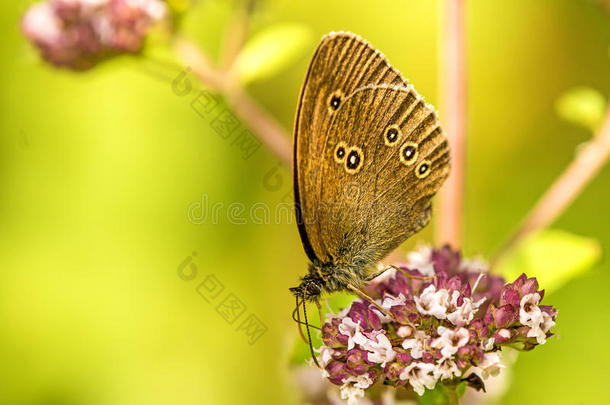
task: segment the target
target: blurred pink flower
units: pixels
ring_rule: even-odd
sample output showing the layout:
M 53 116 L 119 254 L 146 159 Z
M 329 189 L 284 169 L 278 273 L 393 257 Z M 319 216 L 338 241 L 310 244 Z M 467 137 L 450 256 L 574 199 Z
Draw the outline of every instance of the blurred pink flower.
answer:
M 152 25 L 166 16 L 166 5 L 159 0 L 48 0 L 31 6 L 22 18 L 21 27 L 24 34 L 39 50 L 43 58 L 51 64 L 76 70 L 88 69 L 107 57 L 121 53 L 136 53 L 141 50 L 147 33 Z

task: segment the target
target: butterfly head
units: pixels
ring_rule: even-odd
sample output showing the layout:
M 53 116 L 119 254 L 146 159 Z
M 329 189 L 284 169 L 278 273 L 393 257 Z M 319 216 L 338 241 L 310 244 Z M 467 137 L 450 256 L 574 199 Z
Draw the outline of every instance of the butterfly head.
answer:
M 313 270 L 315 271 L 311 271 L 303 277 L 299 286 L 290 288 L 290 291 L 297 297 L 303 299 L 307 301 L 317 301 L 324 289 L 325 281 L 318 271 Z

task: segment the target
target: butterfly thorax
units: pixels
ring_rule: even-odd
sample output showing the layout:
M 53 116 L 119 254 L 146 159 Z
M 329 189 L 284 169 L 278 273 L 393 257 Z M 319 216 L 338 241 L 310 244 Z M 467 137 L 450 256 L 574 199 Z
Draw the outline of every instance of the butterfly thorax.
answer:
M 360 288 L 364 285 L 367 278 L 364 266 L 341 266 L 331 263 L 310 263 L 308 273 L 301 279 L 301 283 L 296 287 L 290 288 L 291 292 L 298 297 L 303 298 L 308 301 L 317 301 L 321 294 L 339 291 L 348 290 L 350 286 Z

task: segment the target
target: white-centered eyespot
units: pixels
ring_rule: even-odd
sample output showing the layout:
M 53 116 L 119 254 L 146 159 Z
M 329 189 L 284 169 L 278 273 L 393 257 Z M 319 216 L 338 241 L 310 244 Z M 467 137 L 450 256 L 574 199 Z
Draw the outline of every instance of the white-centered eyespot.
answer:
M 344 93 L 340 90 L 336 90 L 329 96 L 327 101 L 328 107 L 331 113 L 335 112 L 340 106 L 343 101 L 344 97 Z
M 417 159 L 418 155 L 418 144 L 410 142 L 406 142 L 406 143 L 402 145 L 399 152 L 399 156 L 402 163 L 406 165 L 411 165 L 415 163 Z
M 392 146 L 399 142 L 402 137 L 402 132 L 398 126 L 396 125 L 389 125 L 385 130 L 383 135 L 384 137 L 384 141 L 387 146 Z
M 336 146 L 333 153 L 334 160 L 338 163 L 343 163 L 348 149 L 347 145 L 342 141 L 340 141 Z
M 415 170 L 415 172 L 416 176 L 420 179 L 426 178 L 430 173 L 431 169 L 431 162 L 428 160 L 424 160 L 418 164 Z
M 364 155 L 362 151 L 359 147 L 354 146 L 349 149 L 346 156 L 345 161 L 345 167 L 347 172 L 351 174 L 357 173 L 361 168 L 363 164 L 364 159 Z

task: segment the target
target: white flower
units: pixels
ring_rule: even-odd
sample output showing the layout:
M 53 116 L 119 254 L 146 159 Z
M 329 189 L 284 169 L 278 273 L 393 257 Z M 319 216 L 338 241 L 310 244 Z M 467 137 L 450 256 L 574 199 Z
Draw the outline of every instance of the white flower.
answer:
M 164 17 L 166 11 L 165 4 L 158 0 L 128 0 L 127 3 L 130 7 L 144 10 L 148 16 L 154 20 L 158 20 Z
M 341 394 L 341 399 L 346 400 L 348 405 L 358 405 L 359 403 L 358 398 L 364 398 L 364 390 L 355 386 L 351 384 L 345 384 L 340 388 Z
M 387 267 L 382 263 L 378 263 L 377 268 L 378 271 L 385 270 L 381 273 L 374 279 L 376 283 L 379 283 L 391 280 L 393 278 L 396 276 L 396 269 L 393 267 Z
M 99 37 L 101 42 L 107 45 L 111 45 L 113 38 L 116 34 L 116 28 L 110 19 L 109 15 L 105 14 L 101 14 L 92 19 L 92 24 L 96 33 Z
M 381 312 L 381 310 L 376 306 L 369 308 L 377 315 L 380 320 L 382 324 L 387 323 L 393 321 L 393 318 Z M 381 306 L 381 300 L 378 299 L 374 301 Z
M 367 339 L 360 331 L 360 327 L 359 323 L 354 322 L 350 317 L 344 317 L 338 327 L 339 332 L 344 335 L 348 336 L 348 351 L 354 348 L 355 344 L 361 345 L 366 343 Z
M 459 266 L 459 271 L 465 271 L 477 273 L 487 273 L 489 269 L 489 263 L 484 259 L 480 256 L 468 259 L 462 259 Z
M 542 320 L 541 318 L 540 323 L 531 325 L 526 337 L 535 337 L 538 344 L 542 344 L 546 343 L 546 334 L 555 324 L 550 315 L 544 312 L 541 312 Z
M 353 349 L 357 345 L 369 352 L 368 357 L 369 362 L 381 363 L 382 367 L 389 361 L 394 359 L 396 354 L 392 348 L 392 345 L 388 338 L 382 333 L 377 334 L 373 338 L 369 339 L 361 332 L 359 323 L 354 322 L 350 317 L 345 317 L 339 325 L 338 329 L 341 334 L 348 336 L 348 350 Z
M 369 339 L 362 345 L 363 349 L 368 351 L 368 360 L 375 363 L 380 363 L 383 368 L 387 362 L 394 360 L 396 354 L 394 350 L 392 349 L 392 345 L 388 338 L 383 334 L 381 333 L 377 335 L 372 339 Z
M 322 368 L 323 369 L 324 369 L 332 359 L 332 355 L 335 351 L 333 349 L 323 345 L 320 349 L 319 352 L 318 360 Z
M 420 396 L 424 394 L 425 388 L 434 389 L 437 381 L 434 376 L 435 365 L 421 362 L 413 362 L 403 370 L 399 376 L 400 380 L 408 380 L 410 384 L 413 388 Z
M 344 383 L 341 388 L 341 398 L 347 401 L 348 405 L 358 405 L 358 398 L 364 397 L 364 389 L 368 388 L 373 382 L 367 374 L 357 376 L 350 376 L 342 381 Z
M 346 317 L 349 312 L 350 308 L 349 306 L 342 309 L 336 314 L 334 314 L 333 310 L 330 306 L 326 300 L 325 303 L 327 308 L 327 312 L 325 316 L 325 322 L 328 323 L 332 323 L 333 319 L 338 318 L 336 319 L 341 319 L 345 317 Z
M 455 330 L 452 330 L 442 326 L 439 326 L 437 330 L 440 336 L 440 337 L 433 341 L 431 346 L 435 348 L 441 349 L 441 353 L 445 359 L 453 356 L 457 352 L 459 348 L 465 346 L 468 342 L 470 336 L 468 330 L 464 328 L 459 328 Z
M 539 325 L 533 325 L 535 326 L 531 326 L 527 334 L 527 337 L 535 337 L 537 341 L 538 344 L 542 344 L 546 343 L 546 333 L 541 329 Z
M 415 331 L 413 338 L 407 339 L 403 341 L 402 346 L 405 350 L 410 350 L 410 354 L 412 358 L 417 359 L 421 358 L 425 350 L 425 340 L 429 337 L 426 333 L 422 331 Z
M 410 326 L 401 326 L 397 329 L 396 334 L 397 336 L 404 339 L 405 338 L 411 336 L 413 332 L 413 328 Z
M 486 379 L 490 376 L 494 376 L 498 375 L 501 369 L 505 367 L 500 361 L 501 359 L 499 354 L 495 352 L 490 353 L 485 353 L 482 362 L 478 366 L 473 369 L 473 372 L 478 374 L 481 378 Z
M 394 297 L 388 294 L 386 294 L 382 303 L 382 307 L 389 310 L 391 307 L 399 305 L 404 305 L 406 301 L 405 297 L 401 292 L 398 297 Z
M 488 339 L 484 339 L 482 342 L 482 347 L 484 351 L 490 351 L 493 347 L 495 343 L 495 339 L 492 337 Z M 500 330 L 499 332 L 500 336 L 505 337 L 502 333 L 502 330 Z M 504 330 L 508 331 L 506 329 L 502 329 Z M 509 333 L 509 338 L 510 336 L 510 331 Z
M 417 310 L 422 314 L 427 315 L 431 315 L 439 319 L 446 319 L 446 314 L 447 306 L 449 299 L 449 292 L 445 289 L 441 289 L 437 291 L 435 285 L 431 285 L 426 288 L 423 291 L 419 296 L 415 296 L 414 298 Z
M 520 305 L 519 319 L 521 324 L 532 327 L 537 326 L 542 322 L 542 312 L 538 306 L 540 299 L 540 295 L 537 293 L 533 293 L 524 295 L 521 300 Z
M 474 315 L 478 310 L 480 306 L 484 302 L 486 298 L 483 298 L 477 302 L 468 297 L 464 297 L 463 300 L 462 305 L 458 306 L 457 303 L 460 295 L 459 291 L 453 291 L 450 302 L 449 301 L 447 312 L 448 312 L 447 319 L 455 325 L 461 327 L 469 324 L 474 317 Z
M 435 272 L 433 264 L 431 261 L 432 249 L 430 246 L 421 246 L 415 251 L 410 252 L 407 256 L 407 267 L 411 270 L 417 270 L 424 276 L 434 276 Z
M 105 5 L 110 1 L 108 0 L 63 0 L 63 3 L 74 4 L 78 4 L 84 7 L 96 7 L 100 6 Z
M 50 4 L 46 2 L 33 4 L 22 19 L 22 26 L 26 35 L 36 41 L 47 44 L 55 43 L 61 36 L 61 23 Z
M 537 292 L 523 296 L 520 303 L 519 320 L 521 324 L 530 327 L 530 329 L 527 334 L 527 337 L 535 337 L 538 343 L 543 345 L 546 341 L 546 334 L 555 324 L 551 316 L 539 308 L 540 296 Z
M 497 331 L 499 332 L 497 332 L 499 336 L 505 339 L 510 339 L 511 335 L 511 333 L 508 329 L 504 328 L 501 329 Z
M 455 376 L 457 377 L 461 376 L 461 372 L 454 361 L 449 359 L 442 359 L 437 362 L 437 365 L 434 371 L 434 377 L 438 380 L 450 379 Z
M 545 312 L 542 312 L 543 320 L 541 324 L 541 328 L 545 333 L 548 332 L 551 328 L 555 326 L 555 322 L 552 318 L 552 316 Z

